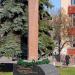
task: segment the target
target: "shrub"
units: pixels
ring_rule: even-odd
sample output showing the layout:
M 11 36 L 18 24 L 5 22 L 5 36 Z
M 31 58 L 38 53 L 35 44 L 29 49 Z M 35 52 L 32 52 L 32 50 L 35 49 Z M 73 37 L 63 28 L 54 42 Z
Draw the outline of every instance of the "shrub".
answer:
M 33 60 L 30 62 L 24 61 L 21 59 L 20 59 L 17 64 L 25 67 L 30 67 L 34 65 L 40 65 L 45 64 L 49 64 L 49 60 L 48 59 L 40 60 L 35 62 L 35 60 Z

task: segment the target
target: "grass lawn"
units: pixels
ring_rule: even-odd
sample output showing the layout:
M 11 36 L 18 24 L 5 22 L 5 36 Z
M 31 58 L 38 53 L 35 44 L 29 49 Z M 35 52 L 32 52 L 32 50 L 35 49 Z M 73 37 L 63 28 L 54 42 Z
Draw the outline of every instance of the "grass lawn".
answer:
M 75 67 L 62 67 L 64 68 L 59 67 L 58 70 L 60 74 L 61 75 L 75 75 Z
M 13 75 L 13 73 L 11 72 L 0 72 L 0 75 Z

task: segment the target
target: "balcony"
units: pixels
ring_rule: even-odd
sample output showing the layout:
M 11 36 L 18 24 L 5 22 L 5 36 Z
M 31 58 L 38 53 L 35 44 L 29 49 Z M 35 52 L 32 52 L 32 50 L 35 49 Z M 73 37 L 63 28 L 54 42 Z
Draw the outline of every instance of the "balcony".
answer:
M 75 14 L 75 6 L 73 5 L 72 5 L 68 7 L 68 14 Z
M 75 36 L 75 27 L 72 27 L 67 29 L 69 37 L 70 36 Z

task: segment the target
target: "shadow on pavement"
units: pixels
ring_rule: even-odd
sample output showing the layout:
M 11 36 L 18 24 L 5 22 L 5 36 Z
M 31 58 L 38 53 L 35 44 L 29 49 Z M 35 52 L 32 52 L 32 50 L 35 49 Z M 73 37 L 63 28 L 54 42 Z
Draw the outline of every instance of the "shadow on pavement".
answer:
M 13 72 L 13 64 L 9 64 L 8 63 L 4 64 L 0 64 L 0 72 Z

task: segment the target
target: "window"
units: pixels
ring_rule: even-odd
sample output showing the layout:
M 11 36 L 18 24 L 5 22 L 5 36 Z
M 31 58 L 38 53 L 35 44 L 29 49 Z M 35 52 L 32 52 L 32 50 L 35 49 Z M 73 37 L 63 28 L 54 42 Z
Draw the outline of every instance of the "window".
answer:
M 75 0 L 71 0 L 71 4 L 74 5 L 75 5 Z
M 73 26 L 75 26 L 75 16 L 73 19 Z
M 75 26 L 75 14 L 73 14 L 73 26 Z
M 75 43 L 73 43 L 73 47 L 75 47 Z
M 74 4 L 75 4 L 75 0 L 74 0 Z
M 72 47 L 75 47 L 75 37 L 73 35 L 71 39 L 72 39 Z
M 70 25 L 75 27 L 75 14 L 71 14 L 73 15 L 70 15 L 71 20 Z

